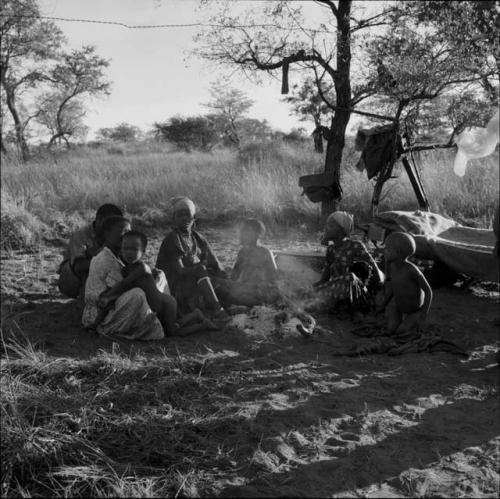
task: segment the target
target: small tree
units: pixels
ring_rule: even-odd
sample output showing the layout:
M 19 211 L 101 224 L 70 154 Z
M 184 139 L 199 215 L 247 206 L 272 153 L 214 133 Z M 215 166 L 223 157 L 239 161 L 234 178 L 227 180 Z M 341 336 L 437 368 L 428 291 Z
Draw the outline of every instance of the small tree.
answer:
M 219 140 L 216 130 L 212 123 L 208 118 L 200 116 L 194 117 L 183 117 L 178 116 L 170 118 L 166 123 L 155 123 L 154 127 L 157 137 L 161 140 L 170 142 L 179 148 L 189 152 L 193 150 L 210 151 Z
M 50 132 L 49 146 L 53 145 L 56 141 L 60 144 L 62 139 L 69 148 L 69 138 L 82 138 L 87 134 L 88 129 L 83 122 L 86 112 L 81 102 L 77 100 L 68 101 L 60 110 L 60 104 L 64 99 L 64 97 L 53 93 L 48 95 L 42 95 L 41 102 L 38 106 L 39 111 L 35 120 Z
M 241 141 L 241 133 L 240 126 L 241 122 L 254 102 L 245 95 L 241 90 L 231 87 L 221 81 L 211 84 L 210 93 L 212 100 L 203 105 L 212 111 L 211 116 L 216 122 L 217 128 L 222 132 L 225 141 L 239 148 Z
M 140 139 L 142 133 L 139 127 L 126 123 L 120 123 L 114 127 L 108 128 L 102 128 L 97 131 L 97 136 L 98 140 L 124 142 L 134 142 Z
M 317 84 L 313 79 L 307 78 L 300 84 L 295 84 L 292 88 L 292 94 L 284 98 L 284 101 L 290 104 L 292 108 L 292 112 L 299 117 L 300 121 L 313 121 L 315 128 L 313 135 L 316 152 L 323 153 L 323 137 L 329 133 L 328 128 L 323 125 L 323 121 L 331 115 L 332 110 L 326 103 L 318 91 Z M 332 92 L 332 87 L 323 89 L 323 95 L 330 95 Z
M 48 77 L 54 88 L 46 102 L 46 105 L 50 104 L 54 107 L 53 111 L 54 121 L 52 125 L 53 133 L 48 143 L 49 148 L 57 139 L 62 138 L 69 144 L 67 137 L 72 135 L 73 131 L 67 128 L 68 120 L 64 118 L 70 115 L 79 104 L 74 104 L 84 96 L 93 96 L 109 93 L 110 83 L 106 80 L 104 72 L 110 63 L 96 54 L 94 46 L 84 46 L 83 48 L 63 55 L 61 61 L 53 68 Z

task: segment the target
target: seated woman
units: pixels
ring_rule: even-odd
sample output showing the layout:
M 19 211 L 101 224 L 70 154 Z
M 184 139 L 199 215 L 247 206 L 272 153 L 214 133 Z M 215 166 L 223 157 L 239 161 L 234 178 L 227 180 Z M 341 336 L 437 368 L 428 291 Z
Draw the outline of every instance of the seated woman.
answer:
M 130 224 L 128 220 L 120 216 L 114 216 L 109 218 L 104 222 L 102 230 L 104 241 L 104 247 L 90 262 L 89 274 L 85 286 L 85 306 L 82 318 L 83 327 L 95 330 L 100 334 L 110 337 L 119 337 L 131 340 L 155 340 L 164 338 L 164 331 L 161 323 L 155 312 L 150 308 L 144 290 L 134 286 L 134 281 L 137 276 L 123 277 L 124 264 L 119 258 L 122 236 L 130 230 Z M 109 308 L 103 310 L 101 299 L 110 288 L 118 296 Z
M 76 298 L 83 295 L 85 282 L 88 275 L 90 263 L 91 259 L 100 251 L 103 245 L 102 234 L 102 226 L 105 220 L 112 216 L 123 216 L 122 210 L 114 204 L 104 204 L 98 208 L 93 222 L 73 232 L 70 237 L 68 245 L 64 252 L 63 259 L 60 265 L 59 270 L 58 287 L 61 293 L 67 297 Z
M 169 294 L 168 285 L 165 279 L 165 285 L 161 286 L 161 278 L 164 274 L 156 269 L 151 269 L 142 259 L 147 246 L 147 236 L 141 232 L 133 230 L 127 232 L 122 236 L 120 257 L 125 266 L 122 270 L 122 275 L 125 279 L 119 282 L 102 294 L 98 301 L 98 306 L 102 307 L 104 315 L 109 307 L 127 287 L 139 288 L 144 291 L 149 306 L 158 316 L 167 336 L 173 335 L 184 336 L 204 330 L 215 329 L 215 325 L 205 317 L 199 309 L 179 318 L 176 299 Z
M 324 269 L 320 280 L 313 285 L 320 296 L 315 298 L 308 308 L 333 309 L 344 305 L 350 312 L 363 311 L 368 311 L 370 298 L 379 290 L 383 281 L 383 274 L 363 243 L 351 238 L 354 227 L 353 216 L 347 213 L 338 211 L 331 214 L 327 219 L 325 232 L 322 243 L 327 245 L 326 260 Z
M 219 262 L 211 249 L 209 244 L 205 238 L 193 228 L 196 210 L 194 203 L 187 196 L 173 199 L 172 208 L 172 221 L 173 229 L 163 240 L 157 258 L 156 266 L 165 272 L 172 294 L 176 298 L 179 308 L 183 312 L 191 312 L 200 306 L 211 312 L 214 319 L 227 319 L 228 317 L 215 292 L 211 281 L 212 277 L 225 277 Z

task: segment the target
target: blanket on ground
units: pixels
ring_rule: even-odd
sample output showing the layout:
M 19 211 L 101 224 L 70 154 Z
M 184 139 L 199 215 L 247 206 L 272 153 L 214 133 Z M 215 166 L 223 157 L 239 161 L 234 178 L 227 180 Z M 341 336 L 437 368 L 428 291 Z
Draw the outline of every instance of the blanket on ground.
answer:
M 440 261 L 456 272 L 476 279 L 499 282 L 499 259 L 494 257 L 493 252 L 496 239 L 493 230 L 471 228 L 463 226 L 454 221 L 436 214 L 418 211 L 414 212 L 392 211 L 379 214 L 374 219 L 374 223 L 381 226 L 389 232 L 398 231 L 408 232 L 414 236 L 417 248 L 414 257 Z
M 468 357 L 467 353 L 459 344 L 443 338 L 438 326 L 432 325 L 424 332 L 414 332 L 407 334 L 399 334 L 389 335 L 383 326 L 373 324 L 357 327 L 350 331 L 332 332 L 317 325 L 315 332 L 320 334 L 310 340 L 329 345 L 334 356 L 356 356 L 374 354 L 400 355 L 408 353 L 431 352 L 446 352 Z

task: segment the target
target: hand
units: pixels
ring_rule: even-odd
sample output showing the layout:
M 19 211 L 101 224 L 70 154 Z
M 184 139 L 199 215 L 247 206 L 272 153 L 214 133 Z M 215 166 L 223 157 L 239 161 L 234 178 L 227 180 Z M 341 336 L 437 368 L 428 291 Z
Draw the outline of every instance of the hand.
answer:
M 151 273 L 154 279 L 155 283 L 157 283 L 157 284 L 161 282 L 164 277 L 165 281 L 166 279 L 164 272 L 162 270 L 155 268 L 154 267 L 151 271 Z
M 112 301 L 112 297 L 108 295 L 102 295 L 98 298 L 97 302 L 97 306 L 100 308 L 104 309 L 108 307 Z

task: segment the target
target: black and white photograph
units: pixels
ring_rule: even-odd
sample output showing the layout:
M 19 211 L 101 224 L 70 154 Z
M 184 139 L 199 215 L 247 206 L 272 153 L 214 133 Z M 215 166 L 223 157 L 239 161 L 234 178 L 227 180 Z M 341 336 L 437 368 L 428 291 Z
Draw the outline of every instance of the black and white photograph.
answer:
M 499 158 L 500 0 L 0 0 L 0 299 L 0 494 L 2 498 L 253 497 L 390 497 L 497 498 L 500 494 L 500 173 Z

